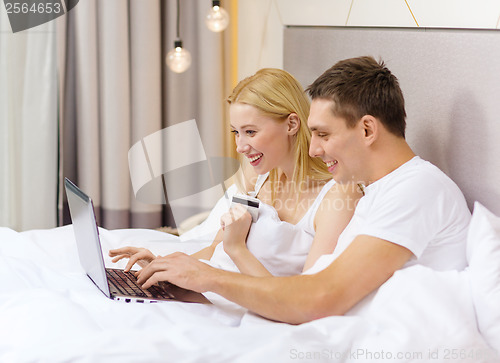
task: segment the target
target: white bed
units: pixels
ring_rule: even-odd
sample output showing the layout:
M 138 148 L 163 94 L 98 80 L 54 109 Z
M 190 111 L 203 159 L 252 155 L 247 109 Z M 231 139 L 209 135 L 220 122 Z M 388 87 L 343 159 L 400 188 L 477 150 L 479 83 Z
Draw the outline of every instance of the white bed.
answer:
M 500 213 L 499 167 L 497 159 L 500 145 L 495 141 L 499 134 L 498 107 L 499 88 L 488 85 L 497 96 L 474 97 L 476 92 L 485 92 L 485 88 L 467 90 L 463 77 L 457 87 L 458 99 L 447 85 L 445 93 L 441 84 L 454 78 L 439 69 L 440 83 L 436 84 L 440 97 L 432 95 L 433 89 L 420 87 L 424 75 L 432 86 L 432 67 L 421 69 L 426 63 L 412 61 L 416 57 L 432 57 L 434 64 L 438 55 L 418 52 L 412 56 L 411 39 L 429 44 L 417 35 L 400 34 L 404 41 L 396 42 L 391 34 L 381 35 L 354 29 L 353 41 L 347 41 L 343 33 L 340 41 L 330 41 L 326 32 L 319 36 L 309 27 L 304 35 L 295 28 L 285 32 L 285 66 L 306 85 L 335 59 L 364 54 L 367 47 L 383 47 L 376 42 L 388 38 L 390 51 L 393 43 L 399 45 L 388 60 L 388 66 L 399 76 L 405 68 L 419 68 L 418 78 L 411 72 L 401 78 L 402 88 L 408 101 L 409 141 L 419 154 L 438 165 L 454 179 L 464 191 L 471 208 L 476 199 L 485 205 L 476 204 L 469 233 L 468 248 L 469 268 L 459 272 L 439 272 L 416 266 L 399 271 L 377 291 L 365 299 L 345 316 L 326 318 L 297 326 L 268 321 L 220 298 L 213 306 L 172 302 L 148 305 L 119 303 L 107 299 L 88 279 L 79 265 L 72 226 L 18 233 L 6 228 L 0 228 L 0 362 L 235 362 L 306 362 L 317 361 L 368 362 L 372 361 L 415 362 L 500 362 L 500 290 L 500 219 L 489 212 Z M 208 243 L 206 238 L 196 243 L 196 238 L 181 242 L 177 237 L 151 230 L 100 230 L 105 256 L 110 248 L 132 244 L 147 247 L 161 255 L 178 250 L 193 252 Z M 486 57 L 468 58 L 449 51 L 448 37 L 436 31 L 437 39 L 446 43 L 446 58 L 453 54 L 458 59 L 484 63 L 489 59 L 497 70 L 500 54 L 500 41 L 488 48 Z M 470 48 L 475 54 L 479 43 L 473 38 L 472 48 L 460 46 L 460 35 L 450 37 L 458 41 L 457 52 Z M 476 109 L 483 110 L 477 130 L 468 123 L 477 114 Z M 322 53 L 318 43 L 329 45 L 328 52 Z M 418 91 L 429 99 L 414 101 Z M 486 69 L 483 63 L 473 70 Z M 473 108 L 465 105 L 471 101 Z
M 439 272 L 418 266 L 399 271 L 375 293 L 365 299 L 345 316 L 326 318 L 297 326 L 268 321 L 220 298 L 213 306 L 175 302 L 148 305 L 119 303 L 105 298 L 86 276 L 79 264 L 72 226 L 18 233 L 5 227 L 0 229 L 0 274 L 3 286 L 0 293 L 0 362 L 160 362 L 170 361 L 205 362 L 262 361 L 266 362 L 303 361 L 422 361 L 499 362 L 500 358 L 494 351 L 500 349 L 500 226 L 500 218 L 489 215 L 487 209 L 477 204 L 472 223 L 468 245 L 470 268 L 460 272 Z M 101 230 L 103 250 L 130 244 L 141 245 L 163 254 L 176 250 L 191 252 L 202 246 L 196 242 L 179 242 L 178 237 L 151 230 Z

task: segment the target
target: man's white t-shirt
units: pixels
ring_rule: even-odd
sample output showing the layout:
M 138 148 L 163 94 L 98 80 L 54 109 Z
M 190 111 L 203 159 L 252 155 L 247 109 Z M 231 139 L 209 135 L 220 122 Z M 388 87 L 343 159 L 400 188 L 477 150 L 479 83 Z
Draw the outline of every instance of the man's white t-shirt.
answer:
M 461 270 L 467 266 L 465 251 L 467 230 L 471 215 L 462 192 L 454 182 L 434 165 L 417 156 L 384 177 L 368 185 L 364 190 L 365 194 L 360 200 L 351 221 L 339 237 L 337 245 L 332 255 L 323 255 L 307 273 L 314 273 L 326 267 L 345 250 L 357 235 L 370 235 L 403 246 L 410 250 L 414 255 L 404 267 L 419 264 L 438 270 Z

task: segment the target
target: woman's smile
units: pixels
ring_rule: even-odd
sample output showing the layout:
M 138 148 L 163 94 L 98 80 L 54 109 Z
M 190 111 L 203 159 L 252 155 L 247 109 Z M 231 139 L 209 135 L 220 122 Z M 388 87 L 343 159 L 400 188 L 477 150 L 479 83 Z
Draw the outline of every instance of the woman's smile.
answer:
M 263 156 L 263 154 L 261 153 L 257 154 L 248 155 L 247 157 L 251 165 L 255 167 L 256 166 L 259 164 Z

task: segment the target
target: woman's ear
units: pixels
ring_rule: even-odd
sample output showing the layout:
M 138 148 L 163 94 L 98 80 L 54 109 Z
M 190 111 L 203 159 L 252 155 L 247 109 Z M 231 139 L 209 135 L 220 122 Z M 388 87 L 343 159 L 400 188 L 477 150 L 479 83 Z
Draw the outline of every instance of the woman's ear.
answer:
M 287 122 L 288 127 L 287 131 L 290 136 L 296 135 L 300 128 L 300 120 L 297 114 L 295 113 L 291 113 L 288 117 L 286 122 Z

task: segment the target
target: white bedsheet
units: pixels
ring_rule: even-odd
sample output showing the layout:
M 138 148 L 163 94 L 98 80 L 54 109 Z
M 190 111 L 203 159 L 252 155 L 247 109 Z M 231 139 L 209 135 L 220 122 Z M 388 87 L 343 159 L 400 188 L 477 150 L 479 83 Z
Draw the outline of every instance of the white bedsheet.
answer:
M 0 273 L 2 286 L 0 293 L 0 362 L 235 362 L 288 362 L 335 361 L 358 362 L 382 361 L 403 362 L 499 362 L 500 358 L 487 344 L 478 331 L 467 272 L 436 272 L 418 265 L 399 271 L 375 293 L 364 300 L 345 316 L 326 318 L 297 326 L 268 321 L 232 304 L 203 305 L 172 302 L 148 305 L 119 303 L 107 299 L 84 274 L 79 264 L 72 226 L 18 233 L 6 228 L 0 228 Z M 100 229 L 103 250 L 131 244 L 149 247 L 160 255 L 177 250 L 193 252 L 203 247 L 199 243 L 179 242 L 178 238 L 160 232 L 145 230 L 121 230 L 111 231 Z

